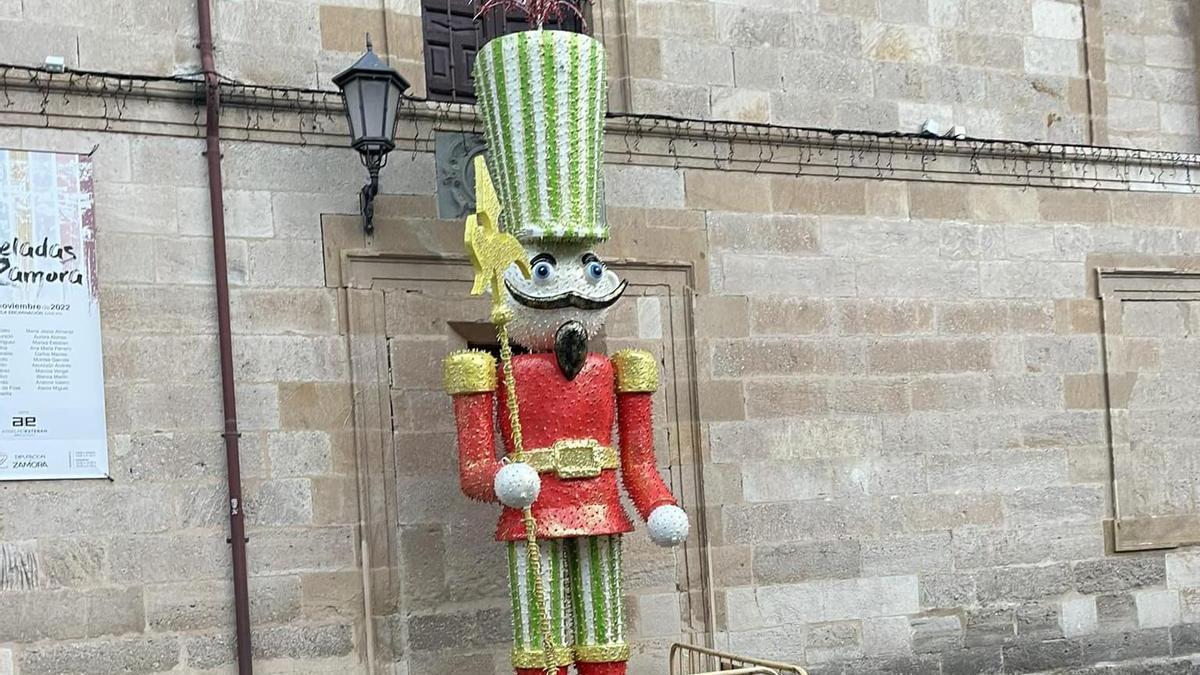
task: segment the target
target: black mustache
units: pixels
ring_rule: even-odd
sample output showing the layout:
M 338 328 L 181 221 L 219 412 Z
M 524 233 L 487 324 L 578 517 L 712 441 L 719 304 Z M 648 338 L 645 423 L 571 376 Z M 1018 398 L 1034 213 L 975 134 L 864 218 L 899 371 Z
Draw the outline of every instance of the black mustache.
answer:
M 517 302 L 524 306 L 536 309 L 559 309 L 571 307 L 583 310 L 595 310 L 607 308 L 616 302 L 623 294 L 627 286 L 627 281 L 621 281 L 618 287 L 606 296 L 596 299 L 590 298 L 571 291 L 547 297 L 539 297 L 527 295 L 514 287 L 510 281 L 506 279 L 505 284 L 508 291 Z

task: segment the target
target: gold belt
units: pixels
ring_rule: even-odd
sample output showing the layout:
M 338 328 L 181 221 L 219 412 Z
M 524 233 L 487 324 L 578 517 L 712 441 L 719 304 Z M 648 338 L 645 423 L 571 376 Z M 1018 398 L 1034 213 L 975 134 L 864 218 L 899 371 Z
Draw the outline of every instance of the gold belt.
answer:
M 619 465 L 619 456 L 616 450 L 611 447 L 600 445 L 598 441 L 588 440 L 562 440 L 555 443 L 550 447 L 527 450 L 525 454 L 526 462 L 539 473 L 555 473 L 559 478 L 566 479 L 593 478 L 599 476 L 604 469 L 617 469 Z

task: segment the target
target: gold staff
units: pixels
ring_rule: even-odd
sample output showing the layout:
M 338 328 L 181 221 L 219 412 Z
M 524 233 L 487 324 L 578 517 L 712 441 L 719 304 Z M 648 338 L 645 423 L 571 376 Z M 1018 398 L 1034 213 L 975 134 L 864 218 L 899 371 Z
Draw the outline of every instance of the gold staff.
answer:
M 481 295 L 490 285 L 492 298 L 491 319 L 496 328 L 506 393 L 505 401 L 512 433 L 513 452 L 510 461 L 521 462 L 525 459 L 515 380 L 512 367 L 512 353 L 507 326 L 514 316 L 502 297 L 503 273 L 514 263 L 526 278 L 530 278 L 531 270 L 522 245 L 513 235 L 499 231 L 501 206 L 482 156 L 476 156 L 474 163 L 476 175 L 476 213 L 468 216 L 465 228 L 464 242 L 475 271 L 471 295 Z M 523 519 L 526 533 L 528 565 L 538 573 L 534 591 L 534 598 L 539 616 L 545 617 L 545 589 L 541 580 L 540 553 L 537 542 L 536 523 L 531 506 L 523 509 Z M 557 671 L 550 622 L 543 620 L 541 624 L 544 671 L 549 675 Z

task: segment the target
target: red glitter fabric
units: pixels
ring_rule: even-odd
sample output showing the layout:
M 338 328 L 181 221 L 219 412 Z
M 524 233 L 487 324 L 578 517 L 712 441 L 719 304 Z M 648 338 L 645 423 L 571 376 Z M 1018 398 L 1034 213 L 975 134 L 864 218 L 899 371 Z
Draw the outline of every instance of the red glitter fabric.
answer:
M 613 446 L 612 431 L 615 417 L 619 426 L 621 467 L 625 487 L 643 520 L 658 505 L 677 503 L 657 471 L 653 445 L 651 397 L 648 393 L 616 393 L 612 362 L 603 354 L 589 353 L 581 372 L 571 381 L 561 374 L 553 353 L 533 353 L 513 357 L 524 446 L 527 451 L 551 446 L 559 440 L 594 440 L 604 446 Z M 615 470 L 605 470 L 595 478 L 562 479 L 552 473 L 541 473 L 542 489 L 533 507 L 539 539 L 625 533 L 634 529 L 620 502 Z M 493 427 L 497 417 L 507 451 L 512 452 L 511 430 L 504 401 L 506 396 L 501 372 L 498 392 L 457 395 L 454 402 L 458 434 L 460 479 L 464 494 L 476 500 L 497 502 L 492 485 L 501 463 L 496 454 Z M 516 541 L 526 538 L 521 511 L 504 507 L 495 535 L 498 541 Z
M 652 394 L 643 392 L 617 394 L 619 432 L 621 441 L 621 457 L 622 473 L 626 489 L 643 520 L 648 519 L 654 508 L 666 504 L 676 504 L 675 500 L 657 470 L 654 448 L 652 401 Z
M 493 485 L 494 477 L 502 465 L 496 454 L 492 424 L 495 396 L 494 392 L 454 395 L 454 409 L 457 427 L 459 469 L 461 490 L 471 499 L 488 502 L 498 502 Z
M 579 675 L 625 675 L 627 671 L 627 662 L 621 661 L 616 662 L 598 663 L 577 663 L 576 665 Z

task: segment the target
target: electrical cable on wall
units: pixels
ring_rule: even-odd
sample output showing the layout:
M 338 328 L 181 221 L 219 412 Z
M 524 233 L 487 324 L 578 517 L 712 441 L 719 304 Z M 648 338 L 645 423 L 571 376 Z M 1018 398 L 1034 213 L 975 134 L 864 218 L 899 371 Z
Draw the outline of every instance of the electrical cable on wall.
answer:
M 958 184 L 980 182 L 1018 187 L 1087 188 L 1095 190 L 1129 190 L 1138 184 L 1166 190 L 1196 192 L 1193 168 L 1200 168 L 1200 155 L 1178 152 L 1003 139 L 934 136 L 893 131 L 854 130 L 693 118 L 656 113 L 610 113 L 606 117 L 608 131 L 622 136 L 622 151 L 616 158 L 608 147 L 609 160 L 658 164 L 677 169 L 700 168 L 753 173 L 889 179 Z M 31 113 L 41 117 L 43 126 L 49 126 L 57 108 L 73 108 L 83 96 L 100 98 L 105 131 L 112 131 L 127 119 L 131 97 L 148 104 L 155 99 L 179 101 L 195 107 L 191 126 L 199 130 L 203 85 L 198 72 L 165 76 L 84 70 L 55 73 L 45 67 L 0 63 L 0 110 L 17 113 L 13 92 L 35 92 L 39 99 Z M 337 134 L 333 113 L 342 109 L 340 91 L 247 83 L 218 73 L 224 109 L 243 109 L 240 127 L 247 140 L 263 140 L 266 134 L 285 134 L 301 145 L 322 144 L 320 136 Z M 400 136 L 412 155 L 432 151 L 437 132 L 479 133 L 479 124 L 472 106 L 409 97 L 401 101 L 401 116 L 411 127 Z M 662 139 L 662 149 L 652 148 L 647 139 Z M 270 111 L 270 126 L 264 125 L 263 112 Z

